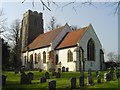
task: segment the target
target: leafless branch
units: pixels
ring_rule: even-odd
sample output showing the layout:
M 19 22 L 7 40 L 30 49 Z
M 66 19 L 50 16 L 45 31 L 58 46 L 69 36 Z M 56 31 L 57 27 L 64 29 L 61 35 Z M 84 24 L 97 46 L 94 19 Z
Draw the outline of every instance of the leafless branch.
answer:
M 43 6 L 43 11 L 45 6 L 50 12 L 52 10 L 42 1 L 44 0 L 40 0 Z
M 22 3 L 23 3 L 27 0 L 23 0 Z

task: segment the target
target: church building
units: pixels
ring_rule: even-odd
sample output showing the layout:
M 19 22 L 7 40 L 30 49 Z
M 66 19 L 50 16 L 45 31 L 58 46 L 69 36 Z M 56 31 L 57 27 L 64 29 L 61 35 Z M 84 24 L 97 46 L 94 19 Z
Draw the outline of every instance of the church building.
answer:
M 35 11 L 28 10 L 23 16 L 22 24 L 21 37 L 21 55 L 22 65 L 29 69 L 39 69 L 46 70 L 62 68 L 62 67 L 69 68 L 69 71 L 73 71 L 90 70 L 88 69 L 95 70 L 100 70 L 104 68 L 104 54 L 102 48 L 102 46 L 98 37 L 97 36 L 93 27 L 91 24 L 81 28 L 74 30 L 72 30 L 70 26 L 66 23 L 66 24 L 60 27 L 50 31 L 44 33 L 42 12 L 41 14 Z

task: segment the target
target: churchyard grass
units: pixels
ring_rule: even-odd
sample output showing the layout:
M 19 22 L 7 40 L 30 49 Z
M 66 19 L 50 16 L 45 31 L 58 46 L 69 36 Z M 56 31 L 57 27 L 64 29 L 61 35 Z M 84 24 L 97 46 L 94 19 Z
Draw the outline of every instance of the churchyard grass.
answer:
M 10 71 L 8 72 L 3 71 L 3 75 L 7 76 L 6 80 L 6 84 L 7 85 L 3 86 L 3 90 L 6 89 L 16 90 L 17 89 L 23 90 L 27 88 L 30 88 L 30 90 L 33 89 L 37 88 L 44 89 L 42 88 L 47 89 L 48 89 L 48 82 L 52 80 L 56 80 L 56 87 L 57 89 L 62 88 L 70 88 L 71 81 L 70 83 L 70 81 L 72 77 L 76 77 L 77 79 L 76 88 L 80 88 L 79 84 L 79 80 L 80 72 L 61 72 L 61 78 L 57 78 L 54 76 L 52 76 L 51 72 L 49 72 L 50 74 L 50 79 L 47 79 L 47 82 L 43 83 L 40 83 L 40 77 L 44 76 L 45 72 L 45 71 L 40 72 L 38 71 L 26 71 L 25 73 L 31 72 L 34 73 L 34 77 L 32 81 L 32 84 L 28 84 L 22 85 L 20 83 L 20 75 L 22 74 L 18 73 L 20 74 L 15 74 L 15 73 Z M 98 84 L 96 79 L 95 72 L 92 72 L 93 79 L 94 81 L 94 85 L 92 86 L 87 85 L 87 77 L 88 73 L 86 71 L 85 74 L 85 84 L 84 88 L 110 88 L 108 89 L 112 88 L 110 89 L 114 88 L 118 89 L 119 86 L 120 88 L 120 78 L 119 80 L 114 77 L 115 78 L 111 81 L 107 82 L 104 81 L 104 75 L 102 75 L 106 72 L 104 71 L 100 71 L 99 74 L 100 74 L 102 79 L 102 83 L 100 84 Z

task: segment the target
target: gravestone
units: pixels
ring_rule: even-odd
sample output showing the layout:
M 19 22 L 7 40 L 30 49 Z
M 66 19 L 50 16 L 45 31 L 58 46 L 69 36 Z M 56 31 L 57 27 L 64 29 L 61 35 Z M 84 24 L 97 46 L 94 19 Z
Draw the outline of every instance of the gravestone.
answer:
M 111 80 L 110 75 L 110 73 L 105 73 L 104 76 L 105 81 L 110 81 Z
M 42 83 L 46 82 L 46 78 L 45 77 L 41 77 L 40 79 L 40 83 Z
M 55 69 L 52 69 L 51 72 L 52 72 L 52 76 L 55 76 L 56 74 Z
M 19 73 L 18 69 L 15 69 L 14 73 L 15 71 L 15 74 L 17 74 Z
M 56 78 L 60 78 L 61 76 L 60 72 L 56 73 Z
M 76 77 L 73 77 L 71 80 L 71 89 L 75 89 L 76 87 Z
M 79 78 L 79 84 L 80 86 L 84 86 L 84 72 L 81 72 L 81 74 Z
M 101 83 L 101 79 L 100 75 L 97 75 L 97 83 Z
M 61 68 L 58 68 L 58 72 L 61 72 Z
M 100 75 L 99 74 L 99 71 L 96 71 L 96 76 Z
M 54 80 L 52 81 L 50 81 L 49 84 L 49 90 L 56 90 L 56 81 Z
M 47 73 L 46 71 L 45 76 L 46 79 L 50 79 L 50 76 L 48 72 Z
M 42 72 L 44 70 L 40 69 L 39 68 L 39 72 Z
M 66 69 L 66 72 L 70 71 L 69 70 L 68 66 Z
M 24 73 L 22 73 L 21 76 L 20 83 L 23 84 L 31 84 L 31 78 L 29 76 Z
M 20 73 L 25 73 L 25 66 L 22 66 L 20 70 Z
M 88 74 L 88 83 L 89 85 L 93 85 L 93 79 L 91 74 Z
M 34 74 L 31 72 L 30 72 L 27 74 L 30 79 L 33 80 L 33 78 Z
M 62 72 L 65 72 L 65 67 L 63 65 L 62 70 Z
M 4 75 L 2 75 L 2 85 L 6 85 L 6 76 Z

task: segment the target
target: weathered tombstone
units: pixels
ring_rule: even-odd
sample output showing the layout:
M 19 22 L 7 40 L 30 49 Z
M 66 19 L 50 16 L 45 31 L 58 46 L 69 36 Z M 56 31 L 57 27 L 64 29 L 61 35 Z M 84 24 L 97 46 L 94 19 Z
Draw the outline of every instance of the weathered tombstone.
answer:
M 31 84 L 31 78 L 27 75 L 24 73 L 23 74 L 22 72 L 21 77 L 20 83 L 23 84 Z
M 22 66 L 20 70 L 20 73 L 26 73 L 24 72 L 25 70 L 25 66 Z
M 93 81 L 92 76 L 91 74 L 88 74 L 88 83 L 89 85 L 93 85 Z
M 73 77 L 71 80 L 71 89 L 75 89 L 76 87 L 76 77 Z
M 2 75 L 2 85 L 6 85 L 6 76 L 4 75 Z
M 56 78 L 60 78 L 61 76 L 60 72 L 56 73 Z
M 48 72 L 47 73 L 46 71 L 45 76 L 46 79 L 50 79 L 50 76 Z
M 100 75 L 99 74 L 99 71 L 96 71 L 96 76 Z
M 58 72 L 61 72 L 61 68 L 58 68 Z
M 45 77 L 41 77 L 40 79 L 40 83 L 42 83 L 46 82 L 46 78 Z
M 52 81 L 50 81 L 49 84 L 49 90 L 56 90 L 56 81 L 54 80 Z
M 84 86 L 84 72 L 81 72 L 81 74 L 79 78 L 79 84 L 80 86 Z
M 27 74 L 30 79 L 33 80 L 33 75 L 35 75 L 31 72 L 30 72 Z
M 65 67 L 63 65 L 62 70 L 62 72 L 65 72 Z
M 55 69 L 52 69 L 51 72 L 52 72 L 52 76 L 55 76 L 56 74 Z
M 97 75 L 97 83 L 101 83 L 101 79 L 100 75 Z
M 70 71 L 69 70 L 68 66 L 66 69 L 66 72 Z

